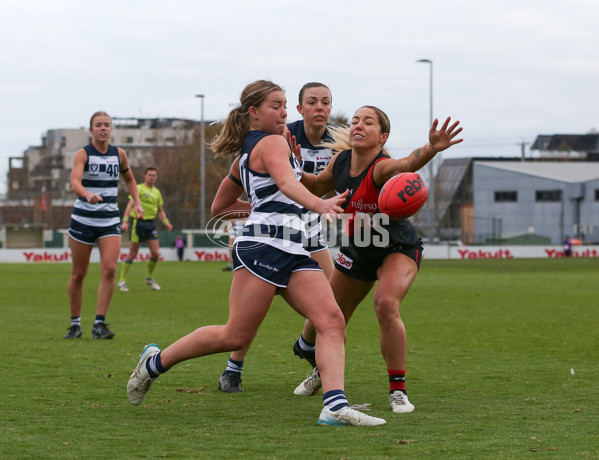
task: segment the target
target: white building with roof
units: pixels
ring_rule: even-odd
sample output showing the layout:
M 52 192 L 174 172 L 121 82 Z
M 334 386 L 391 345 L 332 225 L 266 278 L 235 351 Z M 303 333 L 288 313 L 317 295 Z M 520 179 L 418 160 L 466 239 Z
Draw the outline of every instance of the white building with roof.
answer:
M 473 162 L 472 177 L 473 216 L 474 222 L 474 242 L 483 243 L 491 235 L 495 236 L 525 234 L 532 234 L 546 237 L 550 239 L 551 244 L 560 244 L 566 235 L 579 238 L 584 242 L 599 243 L 599 162 L 576 161 L 560 162 L 520 161 L 488 161 L 478 160 Z

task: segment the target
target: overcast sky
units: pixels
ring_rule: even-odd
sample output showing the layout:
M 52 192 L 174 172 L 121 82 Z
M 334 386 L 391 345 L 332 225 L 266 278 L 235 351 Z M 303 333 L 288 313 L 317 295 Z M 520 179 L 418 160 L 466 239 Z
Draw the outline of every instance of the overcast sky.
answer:
M 89 1 L 85 0 L 0 0 L 0 193 L 5 191 L 9 156 L 21 156 L 28 146 L 38 145 L 47 129 L 86 127 L 93 112 L 102 109 L 116 117 L 165 117 L 200 119 L 200 100 L 193 96 L 205 93 L 205 120 L 225 118 L 229 102 L 237 101 L 244 86 L 255 79 L 271 79 L 287 90 L 289 121 L 300 119 L 295 108 L 300 87 L 308 81 L 326 82 L 333 92 L 333 114 L 352 115 L 361 104 L 377 105 L 389 115 L 392 128 L 388 146 L 394 156 L 403 156 L 427 141 L 429 118 L 429 65 L 415 62 L 419 59 L 433 60 L 434 117 L 451 116 L 462 121 L 464 142 L 448 151 L 443 157 L 520 155 L 522 141 L 531 144 L 538 134 L 583 134 L 599 127 L 599 31 L 599 3 L 595 0 L 511 0 L 493 1 L 467 0 L 429 0 L 424 2 L 397 0 L 252 0 Z

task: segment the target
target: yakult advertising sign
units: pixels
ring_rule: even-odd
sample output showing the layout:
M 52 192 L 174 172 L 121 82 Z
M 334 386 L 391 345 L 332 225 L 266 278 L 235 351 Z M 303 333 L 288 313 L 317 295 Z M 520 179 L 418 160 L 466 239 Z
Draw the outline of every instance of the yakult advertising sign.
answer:
M 425 246 L 423 254 L 424 259 L 454 259 L 458 260 L 491 259 L 535 258 L 544 258 L 549 259 L 565 257 L 562 246 L 454 246 L 436 245 L 434 246 Z M 0 263 L 71 263 L 71 254 L 70 249 L 0 249 Z M 208 262 L 227 262 L 228 249 L 221 247 L 212 247 L 210 248 L 186 248 L 184 256 L 185 260 Z M 573 248 L 571 258 L 594 258 L 599 257 L 599 246 L 580 246 Z M 176 250 L 171 248 L 160 248 L 160 261 L 177 261 Z M 147 248 L 141 248 L 136 260 L 145 261 L 149 259 L 150 254 Z M 91 262 L 100 262 L 98 249 L 94 248 L 91 258 Z M 119 257 L 120 261 L 126 258 L 128 250 L 122 249 Z M 338 250 L 331 248 L 332 258 L 338 259 Z M 343 264 L 352 264 L 350 260 L 343 259 L 337 261 Z
M 5 249 L 0 251 L 0 263 L 12 262 L 17 263 L 73 262 L 70 249 Z M 215 261 L 226 262 L 228 257 L 228 250 L 223 248 L 189 248 L 185 250 L 184 259 L 191 261 Z M 171 248 L 160 248 L 160 261 L 178 261 L 176 250 Z M 138 261 L 147 261 L 151 255 L 147 248 L 141 248 L 135 260 Z M 94 248 L 90 260 L 92 262 L 100 262 L 100 257 L 97 248 Z M 119 256 L 119 261 L 124 260 L 129 252 L 123 248 Z
M 461 260 L 484 259 L 502 259 L 525 258 L 545 258 L 549 259 L 565 257 L 565 254 L 561 246 L 445 246 L 440 245 L 436 246 L 424 246 L 423 258 L 434 259 L 456 259 Z M 592 258 L 599 257 L 599 246 L 580 246 L 572 249 L 571 257 L 575 257 Z

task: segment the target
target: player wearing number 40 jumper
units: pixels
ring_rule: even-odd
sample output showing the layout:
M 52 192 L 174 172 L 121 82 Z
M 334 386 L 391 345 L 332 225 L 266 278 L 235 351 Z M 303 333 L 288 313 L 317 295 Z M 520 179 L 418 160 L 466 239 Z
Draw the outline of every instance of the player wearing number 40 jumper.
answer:
M 70 227 L 68 231 L 72 257 L 72 270 L 68 286 L 71 320 L 71 325 L 64 339 L 81 338 L 81 315 L 83 291 L 83 285 L 88 269 L 93 245 L 97 243 L 100 255 L 101 271 L 101 278 L 99 287 L 95 322 L 92 331 L 92 337 L 98 339 L 112 339 L 115 334 L 106 327 L 105 319 L 113 293 L 116 267 L 121 245 L 121 225 L 117 200 L 119 175 L 124 178 L 129 193 L 135 197 L 132 207 L 136 216 L 143 217 L 143 211 L 139 200 L 137 186 L 129 166 L 125 150 L 108 144 L 112 130 L 112 121 L 109 115 L 100 111 L 92 115 L 89 129 L 93 142 L 75 153 L 73 167 L 71 173 L 71 186 L 74 193 L 78 196 L 72 212 Z
M 297 121 L 287 124 L 288 135 L 293 145 L 300 149 L 302 171 L 313 174 L 317 174 L 329 164 L 333 155 L 332 148 L 321 146 L 322 142 L 331 140 L 329 132 L 329 120 L 332 108 L 332 97 L 329 88 L 321 82 L 309 82 L 300 89 L 297 110 L 303 118 Z M 319 215 L 304 208 L 302 217 L 306 225 L 306 241 L 305 248 L 318 263 L 328 279 L 333 271 L 333 263 L 325 237 L 322 233 L 322 227 Z M 219 389 L 224 392 L 233 393 L 239 393 L 244 391 L 241 386 L 241 376 L 244 360 L 249 348 L 249 347 L 231 353 L 227 366 L 219 380 Z M 293 346 L 294 353 L 302 358 L 307 359 L 315 368 L 315 343 L 306 341 L 301 338 Z

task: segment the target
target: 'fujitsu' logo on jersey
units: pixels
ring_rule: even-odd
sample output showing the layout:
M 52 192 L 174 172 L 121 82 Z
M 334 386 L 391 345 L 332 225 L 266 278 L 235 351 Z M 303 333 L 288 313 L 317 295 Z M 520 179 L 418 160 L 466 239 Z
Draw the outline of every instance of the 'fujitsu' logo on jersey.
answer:
M 377 204 L 375 203 L 369 203 L 365 202 L 361 199 L 357 201 L 352 201 L 352 206 L 357 210 L 364 212 L 373 212 L 377 210 Z

